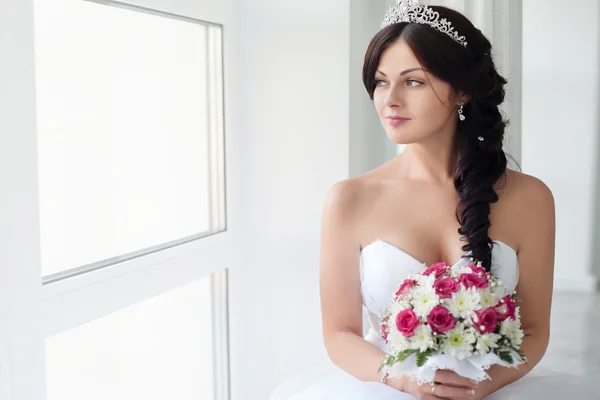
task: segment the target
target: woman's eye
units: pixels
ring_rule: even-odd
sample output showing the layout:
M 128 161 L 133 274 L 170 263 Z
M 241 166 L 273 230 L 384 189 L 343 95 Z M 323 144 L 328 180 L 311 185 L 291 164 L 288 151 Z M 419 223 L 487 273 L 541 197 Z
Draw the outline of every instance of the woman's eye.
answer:
M 420 86 L 420 85 L 424 83 L 419 81 L 413 80 L 408 80 L 407 82 L 407 86 L 412 87 Z
M 411 87 L 415 87 L 419 86 L 423 84 L 423 82 L 415 80 L 407 80 L 406 83 L 407 86 Z M 376 83 L 376 87 L 382 87 L 386 85 L 388 83 L 384 80 L 380 79 L 376 79 L 375 81 Z

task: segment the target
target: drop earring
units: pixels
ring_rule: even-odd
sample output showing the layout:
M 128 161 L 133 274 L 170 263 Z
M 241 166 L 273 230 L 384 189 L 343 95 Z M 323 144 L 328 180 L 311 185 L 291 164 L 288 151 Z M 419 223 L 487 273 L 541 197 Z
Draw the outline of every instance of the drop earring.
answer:
M 463 113 L 463 109 L 464 103 L 460 103 L 460 107 L 458 111 L 460 121 L 464 121 L 466 118 L 464 114 Z

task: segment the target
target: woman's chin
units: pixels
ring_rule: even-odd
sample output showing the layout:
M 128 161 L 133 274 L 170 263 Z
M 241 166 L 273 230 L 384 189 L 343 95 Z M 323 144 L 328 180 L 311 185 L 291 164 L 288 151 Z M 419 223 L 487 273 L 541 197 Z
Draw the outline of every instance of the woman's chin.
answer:
M 398 145 L 405 145 L 413 143 L 414 143 L 419 140 L 418 139 L 411 136 L 410 137 L 404 134 L 401 134 L 397 132 L 387 132 L 387 135 L 389 139 L 393 142 Z

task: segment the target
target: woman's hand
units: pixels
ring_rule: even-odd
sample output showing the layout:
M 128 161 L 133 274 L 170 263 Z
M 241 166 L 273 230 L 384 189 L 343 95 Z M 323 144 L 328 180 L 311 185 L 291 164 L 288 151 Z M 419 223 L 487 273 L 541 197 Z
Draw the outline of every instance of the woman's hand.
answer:
M 437 370 L 434 379 L 434 385 L 428 384 L 419 385 L 408 377 L 394 378 L 388 379 L 388 384 L 393 387 L 399 390 L 421 399 L 430 400 L 438 399 L 461 400 L 477 400 L 477 382 L 468 379 L 460 376 L 454 372 L 449 370 Z

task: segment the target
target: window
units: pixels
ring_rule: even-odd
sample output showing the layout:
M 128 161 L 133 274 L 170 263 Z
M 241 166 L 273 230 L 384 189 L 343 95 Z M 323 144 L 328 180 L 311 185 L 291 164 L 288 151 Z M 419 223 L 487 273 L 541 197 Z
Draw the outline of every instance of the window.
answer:
M 232 19 L 232 9 L 223 7 L 221 0 L 198 3 L 163 0 L 138 0 L 135 6 L 109 1 L 65 0 L 33 0 L 33 9 L 14 2 L 0 2 L 0 16 L 4 16 L 2 30 L 11 34 L 11 41 L 1 43 L 13 73 L 2 75 L 3 101 L 14 106 L 3 121 L 0 135 L 11 143 L 0 177 L 7 193 L 0 211 L 6 234 L 0 245 L 4 261 L 0 266 L 0 330 L 0 397 L 73 400 L 101 395 L 105 398 L 165 398 L 165 390 L 179 398 L 228 399 L 227 269 L 232 265 L 234 241 L 226 221 L 222 23 Z M 177 14 L 157 10 L 177 10 Z
M 130 7 L 119 7 L 78 0 L 37 1 L 35 5 L 35 57 L 42 276 L 47 283 L 100 268 L 225 230 L 224 196 L 221 26 Z
M 46 339 L 47 400 L 103 400 L 107 399 L 118 400 L 138 399 L 153 400 L 175 399 L 182 400 L 211 399 L 215 398 L 213 341 L 212 289 L 210 276 L 196 281 L 56 335 Z

